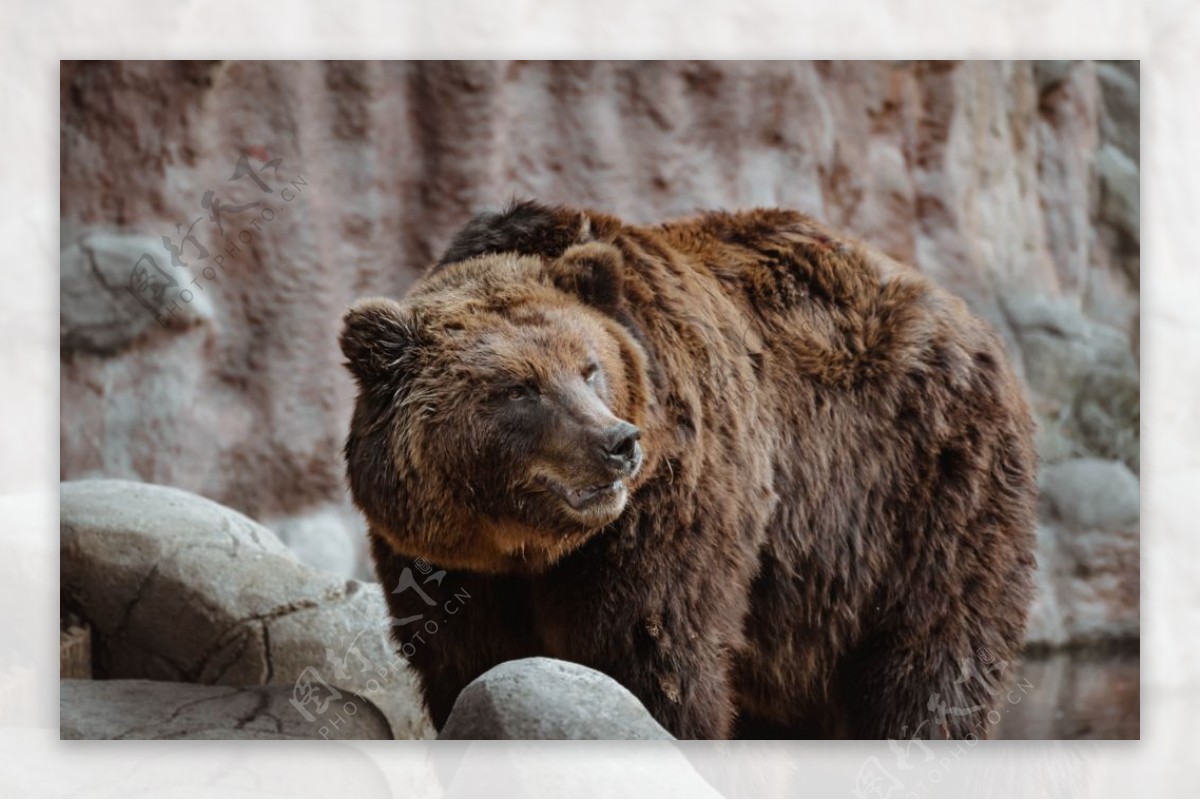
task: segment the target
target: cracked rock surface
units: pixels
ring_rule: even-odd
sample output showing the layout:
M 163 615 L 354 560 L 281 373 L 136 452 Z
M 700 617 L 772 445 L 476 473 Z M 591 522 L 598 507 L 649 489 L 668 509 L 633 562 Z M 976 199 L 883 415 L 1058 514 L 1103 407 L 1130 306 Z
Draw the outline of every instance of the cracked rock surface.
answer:
M 517 740 L 562 740 L 573 739 L 622 740 L 673 740 L 672 736 L 656 721 L 634 695 L 607 675 L 584 666 L 555 659 L 536 657 L 505 662 L 486 672 L 468 685 L 459 696 L 439 738 L 453 740 L 490 739 Z
M 277 685 L 239 688 L 139 680 L 111 680 L 107 681 L 63 680 L 60 687 L 60 738 L 65 739 L 314 739 L 391 739 L 389 723 L 375 707 L 361 698 L 353 698 L 353 714 L 343 711 L 336 725 L 311 722 L 294 712 L 291 687 Z M 351 698 L 343 695 L 342 704 Z
M 344 579 L 302 565 L 270 531 L 238 513 L 182 490 L 120 480 L 87 480 L 61 484 L 61 585 L 63 607 L 91 623 L 97 679 L 141 679 L 233 687 L 278 684 L 289 694 L 317 687 L 318 701 L 326 685 L 367 698 L 379 708 L 396 738 L 422 738 L 432 734 L 412 673 L 386 640 L 388 617 L 380 585 Z M 297 709 L 287 712 L 305 722 Z

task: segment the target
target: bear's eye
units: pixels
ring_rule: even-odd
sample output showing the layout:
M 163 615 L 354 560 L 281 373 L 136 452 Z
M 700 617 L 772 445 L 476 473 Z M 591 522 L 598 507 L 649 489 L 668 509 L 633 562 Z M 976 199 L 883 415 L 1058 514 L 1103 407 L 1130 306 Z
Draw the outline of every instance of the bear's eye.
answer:
M 511 385 L 505 392 L 506 397 L 510 400 L 524 400 L 535 399 L 541 394 L 534 385 L 527 383 Z
M 583 368 L 581 375 L 588 384 L 594 384 L 599 374 L 599 366 L 596 362 L 591 362 Z

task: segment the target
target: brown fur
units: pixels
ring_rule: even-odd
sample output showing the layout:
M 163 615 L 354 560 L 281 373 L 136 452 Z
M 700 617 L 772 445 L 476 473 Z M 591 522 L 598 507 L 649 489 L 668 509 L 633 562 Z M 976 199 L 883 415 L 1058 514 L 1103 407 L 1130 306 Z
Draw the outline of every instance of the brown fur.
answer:
M 633 227 L 603 214 L 526 203 L 474 220 L 403 302 L 366 300 L 349 313 L 342 343 L 361 390 L 345 453 L 353 496 L 369 520 L 377 574 L 390 590 L 416 557 L 448 571 L 421 587 L 439 606 L 457 594 L 463 607 L 415 644 L 410 630 L 395 630 L 421 676 L 432 718 L 439 728 L 464 684 L 502 660 L 542 654 L 604 670 L 636 694 L 662 724 L 682 739 L 742 736 L 957 737 L 985 734 L 1007 664 L 1021 647 L 1034 565 L 1035 460 L 1027 405 L 996 335 L 960 302 L 920 276 L 799 213 L 780 210 L 716 213 L 650 227 Z M 576 453 L 600 423 L 564 429 L 512 409 L 547 407 L 546 418 L 563 414 L 553 390 L 535 400 L 488 400 L 498 375 L 523 369 L 584 399 L 573 373 L 584 347 L 596 351 L 604 382 L 590 408 L 637 425 L 644 462 L 626 481 L 628 500 L 599 526 L 567 514 L 525 479 L 543 463 L 582 485 L 594 464 Z M 388 598 L 396 619 L 433 610 L 414 592 L 392 592 Z

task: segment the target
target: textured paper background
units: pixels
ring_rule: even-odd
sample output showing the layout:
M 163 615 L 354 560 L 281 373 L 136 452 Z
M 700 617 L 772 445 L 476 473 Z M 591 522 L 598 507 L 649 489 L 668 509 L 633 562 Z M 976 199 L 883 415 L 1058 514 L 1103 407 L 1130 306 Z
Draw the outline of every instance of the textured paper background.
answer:
M 640 3 L 447 3 L 431 4 L 342 3 L 294 8 L 226 2 L 164 5 L 27 2 L 7 4 L 0 32 L 4 59 L 0 223 L 3 236 L 4 376 L 0 478 L 0 645 L 26 667 L 3 677 L 6 714 L 0 726 L 0 794 L 401 795 L 537 794 L 554 796 L 851 795 L 868 759 L 895 760 L 886 743 L 684 744 L 439 744 L 194 746 L 92 745 L 58 743 L 54 622 L 57 579 L 57 282 L 58 58 L 221 57 L 257 58 L 604 57 L 852 58 L 857 57 L 1113 57 L 1142 59 L 1143 283 L 1143 741 L 1126 743 L 937 745 L 933 762 L 893 794 L 1186 794 L 1200 791 L 1192 724 L 1200 707 L 1200 547 L 1192 527 L 1200 511 L 1200 423 L 1195 412 L 1200 384 L 1200 279 L 1188 250 L 1199 210 L 1195 175 L 1200 9 L 1194 2 L 958 2 L 660 3 L 652 17 Z

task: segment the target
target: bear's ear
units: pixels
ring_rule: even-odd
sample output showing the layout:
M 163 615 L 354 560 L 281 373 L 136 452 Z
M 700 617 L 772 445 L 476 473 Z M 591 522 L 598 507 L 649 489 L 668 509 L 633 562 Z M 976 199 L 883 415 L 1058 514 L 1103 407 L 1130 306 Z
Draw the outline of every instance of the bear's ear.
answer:
M 602 311 L 613 313 L 621 306 L 624 260 L 620 251 L 612 245 L 598 242 L 593 242 L 573 246 L 567 249 L 560 258 L 550 264 L 548 269 L 551 281 L 560 290 L 577 296 L 584 302 Z
M 345 315 L 340 340 L 341 349 L 347 360 L 346 366 L 362 385 L 393 381 L 402 377 L 412 366 L 418 337 L 417 326 L 413 317 L 394 301 L 386 298 L 370 298 L 356 302 Z

